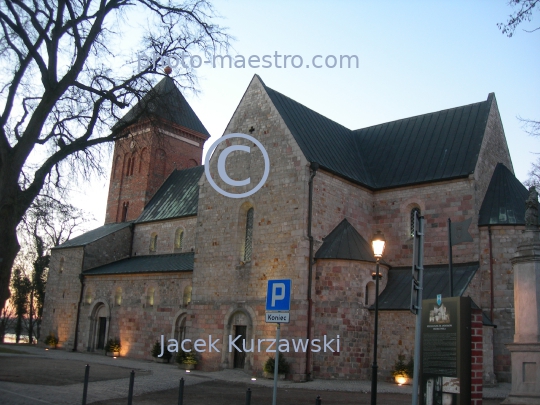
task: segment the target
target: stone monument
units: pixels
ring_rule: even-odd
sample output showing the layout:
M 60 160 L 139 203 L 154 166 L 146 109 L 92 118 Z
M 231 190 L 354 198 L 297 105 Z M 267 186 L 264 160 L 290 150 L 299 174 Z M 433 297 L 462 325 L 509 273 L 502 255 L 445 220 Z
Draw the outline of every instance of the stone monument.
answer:
M 526 202 L 525 222 L 526 228 L 522 242 L 518 247 L 515 257 L 511 260 L 514 272 L 514 291 L 515 329 L 514 342 L 506 345 L 511 353 L 512 373 L 512 388 L 510 394 L 502 404 L 508 405 L 513 404 L 540 404 L 540 236 L 538 224 L 538 194 L 532 186 L 529 190 L 529 196 Z

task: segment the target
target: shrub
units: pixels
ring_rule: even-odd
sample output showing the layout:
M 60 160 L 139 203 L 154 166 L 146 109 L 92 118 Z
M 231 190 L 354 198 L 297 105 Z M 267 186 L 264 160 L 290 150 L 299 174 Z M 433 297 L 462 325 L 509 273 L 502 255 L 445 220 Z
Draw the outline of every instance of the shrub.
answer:
M 153 357 L 157 358 L 161 358 L 166 360 L 170 360 L 172 356 L 172 353 L 168 351 L 167 347 L 164 348 L 163 355 L 162 357 L 158 357 L 161 353 L 161 345 L 159 341 L 156 341 L 152 349 L 151 354 Z
M 54 347 L 56 347 L 59 342 L 59 340 L 55 335 L 51 333 L 45 339 L 44 343 L 49 346 Z
M 121 348 L 121 344 L 119 338 L 115 338 L 113 339 L 109 339 L 105 348 L 106 352 L 110 352 L 112 353 L 116 352 L 120 352 Z
M 278 361 L 278 374 L 287 374 L 289 371 L 289 364 L 286 360 L 284 356 L 280 354 Z M 275 362 L 275 358 L 273 357 L 269 357 L 265 363 L 263 368 L 263 372 L 264 371 L 271 374 L 274 373 Z
M 405 376 L 411 378 L 413 377 L 414 369 L 414 361 L 411 355 L 409 362 L 405 362 L 406 357 L 402 354 L 398 355 L 398 359 L 395 364 L 392 373 L 392 377 L 401 376 Z
M 177 363 L 182 364 L 190 364 L 194 365 L 198 364 L 198 360 L 195 352 L 192 351 L 188 352 L 182 350 L 177 354 L 176 359 L 175 359 Z

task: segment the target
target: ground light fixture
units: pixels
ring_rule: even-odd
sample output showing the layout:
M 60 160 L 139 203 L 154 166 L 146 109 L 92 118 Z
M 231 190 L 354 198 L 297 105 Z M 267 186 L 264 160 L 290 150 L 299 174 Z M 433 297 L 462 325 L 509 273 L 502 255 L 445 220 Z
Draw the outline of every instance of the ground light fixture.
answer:
M 372 373 L 371 396 L 371 405 L 376 405 L 377 393 L 377 373 L 378 369 L 377 360 L 377 349 L 378 327 L 378 312 L 379 290 L 379 280 L 381 276 L 379 270 L 379 261 L 384 252 L 386 241 L 385 243 L 384 235 L 379 231 L 372 237 L 372 245 L 374 256 L 376 260 L 376 271 L 374 275 L 376 287 L 375 292 L 375 309 L 374 332 L 374 345 L 373 356 Z

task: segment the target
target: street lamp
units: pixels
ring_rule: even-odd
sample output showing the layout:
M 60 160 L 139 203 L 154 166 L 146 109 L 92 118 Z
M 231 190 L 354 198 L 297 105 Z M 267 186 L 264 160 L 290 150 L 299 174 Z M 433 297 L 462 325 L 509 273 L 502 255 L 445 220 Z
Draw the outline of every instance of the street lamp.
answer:
M 371 405 L 376 405 L 377 391 L 377 372 L 378 368 L 377 361 L 377 349 L 378 327 L 378 312 L 379 280 L 381 276 L 379 272 L 379 261 L 383 254 L 385 246 L 384 236 L 379 230 L 372 238 L 372 245 L 374 256 L 376 259 L 376 271 L 373 275 L 375 279 L 376 288 L 375 295 L 375 309 L 374 342 L 372 373 L 371 398 Z

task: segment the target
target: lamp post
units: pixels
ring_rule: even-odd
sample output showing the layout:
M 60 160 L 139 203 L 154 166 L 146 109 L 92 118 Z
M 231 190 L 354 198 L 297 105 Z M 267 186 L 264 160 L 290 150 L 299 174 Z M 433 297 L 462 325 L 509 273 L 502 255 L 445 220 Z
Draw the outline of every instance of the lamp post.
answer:
M 372 240 L 372 245 L 374 256 L 376 259 L 376 271 L 373 275 L 375 279 L 375 283 L 376 287 L 375 292 L 375 309 L 374 332 L 374 343 L 372 371 L 371 398 L 371 405 L 376 405 L 377 393 L 377 373 L 378 369 L 377 360 L 377 350 L 378 328 L 378 312 L 379 280 L 380 276 L 379 269 L 379 261 L 384 251 L 385 245 L 384 235 L 379 231 L 377 231 Z

